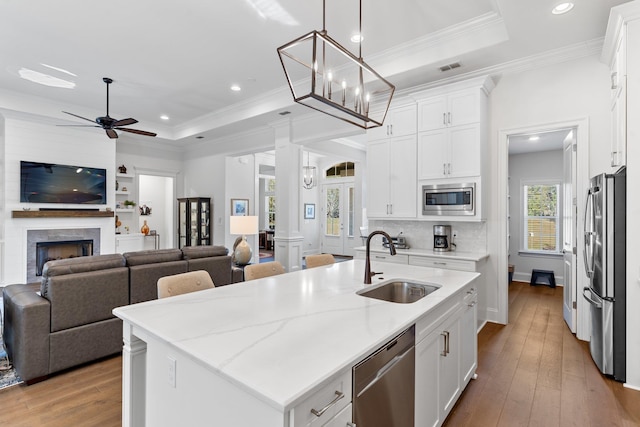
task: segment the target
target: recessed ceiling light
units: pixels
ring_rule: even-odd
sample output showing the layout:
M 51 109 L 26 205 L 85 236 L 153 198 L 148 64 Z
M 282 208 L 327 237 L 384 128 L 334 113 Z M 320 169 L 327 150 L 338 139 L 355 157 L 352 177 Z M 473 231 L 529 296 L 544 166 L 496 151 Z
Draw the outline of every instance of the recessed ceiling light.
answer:
M 358 43 L 362 42 L 364 38 L 360 34 L 356 33 L 357 34 L 352 35 L 350 40 L 354 43 Z
M 162 115 L 161 114 L 160 119 L 165 120 L 169 120 L 169 116 L 167 115 Z
M 75 87 L 75 83 L 33 70 L 25 68 L 21 68 L 18 72 L 21 78 L 28 80 L 32 82 L 47 86 L 54 87 L 63 88 L 67 88 L 71 89 Z
M 566 2 L 557 5 L 553 8 L 552 13 L 556 15 L 558 15 L 566 13 L 573 9 L 574 5 L 572 2 Z
M 235 92 L 241 91 L 241 87 L 239 85 L 235 85 L 235 84 L 230 87 L 230 89 L 233 91 L 237 91 Z
M 538 136 L 532 136 L 527 139 L 531 142 L 534 142 L 539 140 L 541 138 Z

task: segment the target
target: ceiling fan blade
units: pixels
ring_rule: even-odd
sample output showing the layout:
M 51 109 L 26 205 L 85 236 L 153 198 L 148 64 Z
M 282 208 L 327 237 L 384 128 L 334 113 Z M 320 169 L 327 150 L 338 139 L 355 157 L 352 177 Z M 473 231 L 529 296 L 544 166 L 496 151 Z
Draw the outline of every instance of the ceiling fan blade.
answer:
M 124 128 L 119 128 L 118 126 L 118 130 L 132 133 L 137 134 L 154 137 L 158 134 L 150 132 L 141 130 Z
M 64 111 L 62 112 L 73 116 L 90 122 L 95 123 L 95 120 L 89 119 L 75 114 L 68 112 Z
M 118 138 L 118 134 L 112 129 L 105 129 L 106 133 L 109 138 L 114 139 Z
M 113 123 L 113 126 L 124 126 L 134 124 L 139 122 L 135 119 L 131 118 L 125 118 L 127 119 L 118 120 Z

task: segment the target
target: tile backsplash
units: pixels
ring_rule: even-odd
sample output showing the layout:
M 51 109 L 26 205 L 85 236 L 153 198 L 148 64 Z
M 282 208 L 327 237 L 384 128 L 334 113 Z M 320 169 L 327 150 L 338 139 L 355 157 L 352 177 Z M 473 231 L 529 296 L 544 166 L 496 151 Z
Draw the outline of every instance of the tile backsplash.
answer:
M 456 250 L 463 252 L 478 252 L 483 253 L 487 251 L 486 222 L 453 222 L 443 221 L 439 222 L 423 221 L 377 220 L 369 220 L 369 232 L 376 230 L 383 230 L 393 237 L 397 236 L 401 231 L 411 248 L 422 249 L 433 249 L 433 225 L 450 225 L 452 229 L 453 241 L 456 245 Z M 377 236 L 372 241 L 376 244 L 381 244 L 381 238 Z

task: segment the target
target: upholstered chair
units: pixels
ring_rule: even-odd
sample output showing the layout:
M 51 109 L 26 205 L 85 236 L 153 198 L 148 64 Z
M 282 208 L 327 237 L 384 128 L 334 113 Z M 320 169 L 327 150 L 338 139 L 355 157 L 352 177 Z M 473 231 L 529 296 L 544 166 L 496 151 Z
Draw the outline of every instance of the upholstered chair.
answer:
M 163 298 L 206 289 L 214 288 L 214 284 L 208 272 L 201 270 L 198 270 L 189 272 L 163 277 L 158 280 L 157 284 L 158 294 L 158 298 Z
M 307 268 L 312 268 L 327 265 L 334 264 L 335 260 L 332 254 L 316 254 L 314 255 L 307 255 L 305 259 Z
M 244 270 L 245 281 L 282 274 L 285 273 L 284 268 L 280 262 L 276 261 L 247 265 Z

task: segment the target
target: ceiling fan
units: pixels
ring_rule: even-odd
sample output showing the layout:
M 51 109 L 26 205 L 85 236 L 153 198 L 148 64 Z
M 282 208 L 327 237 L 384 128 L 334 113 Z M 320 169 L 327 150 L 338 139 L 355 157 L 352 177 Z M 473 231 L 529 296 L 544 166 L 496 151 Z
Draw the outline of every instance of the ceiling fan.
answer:
M 158 134 L 141 130 L 121 127 L 137 123 L 138 121 L 132 118 L 117 120 L 109 116 L 109 85 L 114 82 L 111 78 L 105 77 L 103 79 L 107 86 L 106 115 L 102 117 L 98 117 L 94 120 L 89 119 L 69 112 L 63 111 L 65 113 L 73 116 L 93 123 L 97 123 L 97 125 L 59 125 L 62 126 L 91 127 L 100 127 L 105 130 L 108 137 L 114 139 L 119 138 L 116 130 L 154 137 Z

